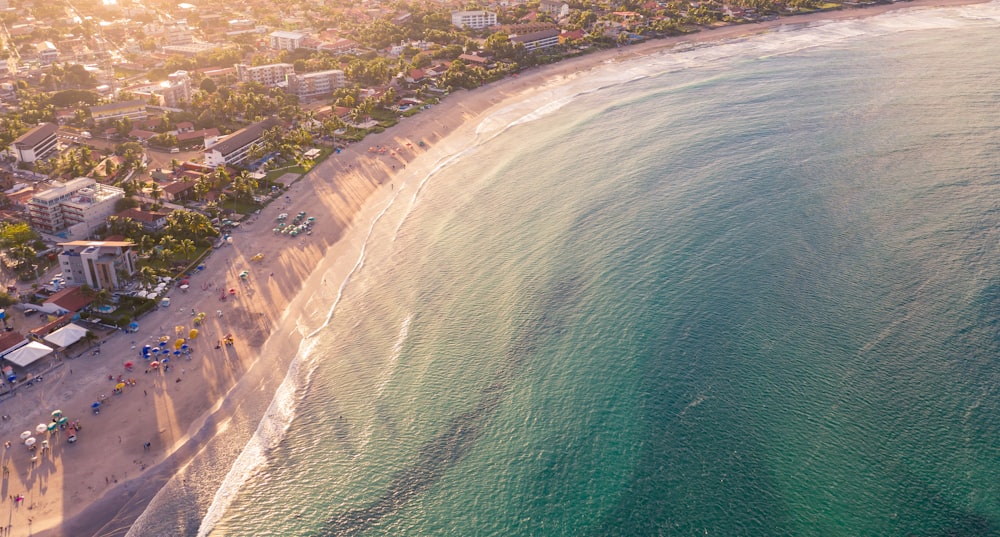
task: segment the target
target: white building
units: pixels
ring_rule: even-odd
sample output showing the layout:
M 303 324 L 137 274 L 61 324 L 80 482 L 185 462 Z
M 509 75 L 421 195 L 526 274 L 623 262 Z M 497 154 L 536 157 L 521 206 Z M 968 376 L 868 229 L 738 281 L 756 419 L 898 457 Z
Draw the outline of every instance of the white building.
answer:
M 451 13 L 452 24 L 460 28 L 481 29 L 497 25 L 497 17 L 495 13 L 486 11 L 459 11 Z
M 64 249 L 58 256 L 58 261 L 67 284 L 71 286 L 81 286 L 85 284 L 94 289 L 116 289 L 123 286 L 125 277 L 133 275 L 137 269 L 137 257 L 131 242 L 115 241 L 74 241 L 58 244 Z
M 115 202 L 124 197 L 124 191 L 119 188 L 98 183 L 92 178 L 80 177 L 50 189 L 36 192 L 27 203 L 29 221 L 34 228 L 44 233 L 62 234 L 68 237 L 86 237 L 98 226 L 104 224 L 108 216 L 114 214 Z
M 516 43 L 522 43 L 528 52 L 557 46 L 559 42 L 560 29 L 551 29 L 510 37 L 510 41 Z
M 231 134 L 206 149 L 204 153 L 204 161 L 207 166 L 214 167 L 224 165 L 239 165 L 245 162 L 251 149 L 261 138 L 265 131 L 278 125 L 277 120 L 270 118 L 264 121 L 249 126 Z
M 301 47 L 302 40 L 306 38 L 306 34 L 300 32 L 284 31 L 275 31 L 269 34 L 270 42 L 270 48 L 277 50 L 294 50 Z
M 12 144 L 14 155 L 18 162 L 32 163 L 47 156 L 58 149 L 57 144 L 57 125 L 50 123 L 45 123 L 33 128 L 16 139 Z
M 287 77 L 287 86 L 286 91 L 295 95 L 304 100 L 324 95 L 329 95 L 336 89 L 344 86 L 346 81 L 344 72 L 341 70 L 329 70 L 302 74 L 292 74 Z
M 288 76 L 295 74 L 293 65 L 286 63 L 277 63 L 257 66 L 251 66 L 243 64 L 236 65 L 237 79 L 241 82 L 254 82 L 259 83 L 267 87 L 275 87 L 284 85 Z

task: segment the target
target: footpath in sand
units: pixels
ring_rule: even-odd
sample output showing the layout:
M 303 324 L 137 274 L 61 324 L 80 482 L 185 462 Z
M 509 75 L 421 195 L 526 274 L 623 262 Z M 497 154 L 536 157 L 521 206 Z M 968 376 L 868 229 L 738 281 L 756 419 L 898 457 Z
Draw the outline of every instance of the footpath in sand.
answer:
M 264 388 L 252 396 L 271 398 L 300 342 L 297 324 L 311 298 L 331 303 L 337 286 L 324 284 L 323 277 L 340 284 L 357 257 L 357 247 L 375 209 L 385 204 L 395 184 L 425 177 L 441 159 L 460 150 L 472 136 L 478 120 L 499 106 L 525 98 L 552 80 L 577 75 L 600 64 L 661 51 L 680 42 L 723 40 L 760 32 L 784 24 L 869 16 L 904 7 L 927 7 L 976 3 L 965 0 L 943 0 L 889 5 L 808 15 L 751 25 L 731 26 L 589 55 L 532 70 L 476 90 L 456 92 L 438 105 L 332 156 L 292 186 L 284 196 L 241 225 L 231 245 L 217 249 L 191 279 L 188 291 L 171 290 L 171 304 L 139 319 L 139 333 L 114 332 L 100 343 L 101 353 L 66 358 L 44 381 L 3 401 L 0 440 L 12 443 L 2 451 L 3 475 L 0 484 L 0 535 L 94 535 L 123 535 L 158 486 L 199 452 L 191 439 L 214 433 L 208 422 L 221 423 L 233 412 L 232 395 L 241 380 L 253 376 Z M 192 327 L 192 311 L 207 313 L 197 339 L 189 341 L 191 356 L 172 357 L 169 368 L 149 369 L 140 352 L 143 345 L 157 343 L 161 336 L 181 337 Z M 21 442 L 20 434 L 50 420 L 50 413 L 57 409 L 82 425 L 78 443 L 67 444 L 64 433 L 37 435 L 50 441 L 50 450 L 30 452 Z M 272 232 L 277 215 L 284 212 L 292 217 L 301 210 L 317 219 L 311 235 L 277 236 Z M 120 375 L 133 381 L 119 394 L 111 393 Z M 92 414 L 91 403 L 106 396 L 99 415 Z M 233 345 L 216 347 L 225 334 L 233 334 Z M 368 152 L 370 147 L 385 147 L 386 153 Z M 135 363 L 131 372 L 124 368 L 127 361 Z M 210 492 L 198 501 L 211 502 Z

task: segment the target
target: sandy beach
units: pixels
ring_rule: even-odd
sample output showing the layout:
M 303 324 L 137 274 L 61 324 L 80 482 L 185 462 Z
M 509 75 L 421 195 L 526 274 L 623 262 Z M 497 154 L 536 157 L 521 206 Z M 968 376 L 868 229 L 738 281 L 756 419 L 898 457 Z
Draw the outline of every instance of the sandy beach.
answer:
M 536 69 L 472 91 L 457 91 L 439 104 L 327 159 L 289 188 L 287 196 L 269 205 L 233 233 L 234 242 L 213 252 L 186 292 L 175 288 L 170 294 L 171 304 L 140 319 L 138 333 L 112 333 L 100 343 L 100 352 L 65 358 L 40 384 L 19 390 L 3 402 L 0 441 L 11 442 L 3 451 L 3 477 L 0 495 L 0 535 L 42 535 L 46 536 L 123 535 L 157 490 L 194 457 L 217 456 L 231 462 L 238 454 L 201 454 L 204 439 L 220 434 L 247 398 L 271 398 L 300 346 L 302 335 L 316 328 L 302 323 L 333 302 L 341 284 L 357 262 L 359 247 L 371 222 L 395 189 L 427 176 L 442 159 L 464 148 L 479 120 L 500 106 L 528 97 L 552 80 L 582 73 L 602 64 L 658 53 L 681 43 L 720 41 L 767 31 L 781 25 L 873 16 L 891 10 L 974 4 L 974 0 L 918 0 L 910 2 L 811 14 L 748 25 L 730 26 L 591 54 Z M 193 311 L 208 315 L 196 339 L 189 341 L 192 354 L 173 358 L 167 368 L 150 369 L 140 353 L 143 345 L 155 345 L 162 336 L 184 337 L 193 326 Z M 36 435 L 50 441 L 50 450 L 29 452 L 19 435 L 49 421 L 55 408 L 83 425 L 77 443 L 68 444 L 64 433 Z M 312 235 L 293 238 L 272 233 L 277 214 L 301 211 L 317 218 Z M 120 376 L 128 384 L 120 394 L 111 393 Z M 104 396 L 99 416 L 92 413 L 91 404 Z M 233 334 L 233 345 L 217 345 L 226 334 Z M 385 153 L 369 152 L 372 147 L 386 148 Z M 135 363 L 131 372 L 123 366 L 128 360 Z

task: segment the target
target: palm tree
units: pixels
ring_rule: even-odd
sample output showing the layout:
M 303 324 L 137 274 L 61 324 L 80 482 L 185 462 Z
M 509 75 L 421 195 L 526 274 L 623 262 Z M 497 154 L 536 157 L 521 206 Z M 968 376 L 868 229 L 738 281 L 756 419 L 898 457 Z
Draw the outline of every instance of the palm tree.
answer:
M 194 242 L 190 239 L 182 239 L 177 246 L 177 250 L 183 257 L 186 261 L 190 259 L 190 255 L 194 252 L 196 247 Z
M 161 197 L 163 193 L 162 189 L 157 182 L 154 181 L 150 183 L 149 192 L 150 197 L 154 200 L 154 203 L 158 203 L 158 202 Z

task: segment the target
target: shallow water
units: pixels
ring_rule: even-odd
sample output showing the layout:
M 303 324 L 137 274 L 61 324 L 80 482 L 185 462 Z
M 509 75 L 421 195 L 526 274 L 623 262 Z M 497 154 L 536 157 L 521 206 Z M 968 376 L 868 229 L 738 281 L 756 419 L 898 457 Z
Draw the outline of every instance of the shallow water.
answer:
M 405 185 L 374 226 L 328 325 L 310 339 L 274 405 L 257 447 L 247 450 L 200 528 L 211 535 L 1000 535 L 1000 433 L 996 326 L 998 322 L 997 198 L 1000 175 L 1000 65 L 996 61 L 1000 7 L 995 3 L 808 26 L 644 59 L 559 86 L 484 121 L 468 150 L 427 179 Z M 154 509 L 140 523 L 193 535 L 199 524 Z

